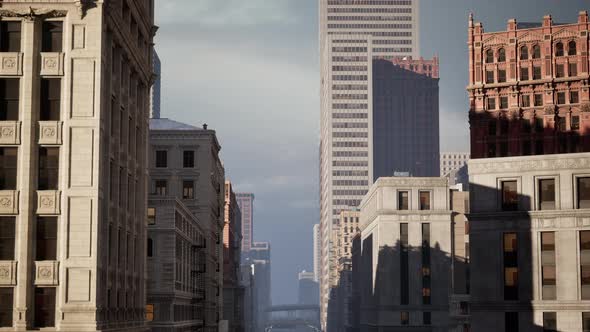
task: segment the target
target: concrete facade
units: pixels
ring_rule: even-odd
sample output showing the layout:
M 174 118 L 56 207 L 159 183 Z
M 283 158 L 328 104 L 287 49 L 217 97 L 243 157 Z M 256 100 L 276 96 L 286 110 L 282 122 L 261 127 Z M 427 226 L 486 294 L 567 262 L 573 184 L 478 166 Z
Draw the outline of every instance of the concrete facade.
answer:
M 449 300 L 451 293 L 452 214 L 449 203 L 449 190 L 446 178 L 381 178 L 373 185 L 361 204 L 360 223 L 361 234 L 360 289 L 360 331 L 448 331 L 450 323 L 449 310 Z
M 471 326 L 474 331 L 582 331 L 584 313 L 590 308 L 590 250 L 590 211 L 587 204 L 590 176 L 590 153 L 540 156 L 480 159 L 469 161 L 471 194 L 470 229 L 471 257 Z
M 146 150 L 149 109 L 149 89 L 151 77 L 151 45 L 154 33 L 153 1 L 24 1 L 2 1 L 0 12 L 2 23 L 9 26 L 9 40 L 3 40 L 0 75 L 1 85 L 12 93 L 2 95 L 0 117 L 0 154 L 2 158 L 2 176 L 0 188 L 0 229 L 3 250 L 0 262 L 0 296 L 2 304 L 0 331 L 25 331 L 42 329 L 77 332 L 104 331 L 145 331 L 145 282 Z
M 147 319 L 152 332 L 173 332 L 181 330 L 195 330 L 204 328 L 205 274 L 206 270 L 205 233 L 200 222 L 182 201 L 180 197 L 156 197 L 152 195 L 148 201 L 148 222 L 147 269 L 148 276 L 147 283 Z
M 298 304 L 303 305 L 319 305 L 319 285 L 314 279 L 315 276 L 313 272 L 308 272 L 304 270 L 298 274 Z
M 272 304 L 271 295 L 271 247 L 269 242 L 253 242 L 249 257 L 248 258 L 253 268 L 254 287 L 253 289 L 255 301 L 256 313 L 255 321 L 256 319 L 255 331 L 264 331 L 269 318 L 267 310 L 271 308 Z
M 314 280 L 315 282 L 319 282 L 320 265 L 321 265 L 320 261 L 321 255 L 320 231 L 320 225 L 316 223 L 313 227 L 313 264 Z
M 217 140 L 215 131 L 208 129 L 206 125 L 200 128 L 174 121 L 169 119 L 150 119 L 149 148 L 150 181 L 149 185 L 151 198 L 164 197 L 180 197 L 184 205 L 190 210 L 200 223 L 205 234 L 205 288 L 204 311 L 204 331 L 218 331 L 218 324 L 223 314 L 223 238 L 225 193 L 225 172 L 219 157 L 220 146 Z
M 450 172 L 459 170 L 461 167 L 465 166 L 470 158 L 470 153 L 466 152 L 440 152 L 440 176 L 447 176 Z
M 320 143 L 320 220 L 321 250 L 320 295 L 322 328 L 326 327 L 327 310 L 330 283 L 329 270 L 335 268 L 330 262 L 330 239 L 332 232 L 332 223 L 338 224 L 340 210 L 358 207 L 372 180 L 371 140 L 372 135 L 373 57 L 388 58 L 411 56 L 417 59 L 420 53 L 419 28 L 419 0 L 368 0 L 364 1 L 342 0 L 319 0 L 319 18 L 321 102 Z
M 246 258 L 252 246 L 253 239 L 254 213 L 254 201 L 255 197 L 253 193 L 236 193 L 236 197 L 241 213 L 241 226 L 242 230 L 241 234 L 242 238 L 241 250 L 243 255 L 242 254 L 242 258 Z
M 244 331 L 244 288 L 240 285 L 241 241 L 241 222 L 242 218 L 231 181 L 225 181 L 225 223 L 223 231 L 223 262 L 224 266 L 223 283 L 223 319 L 228 321 L 228 331 L 233 332 Z
M 540 23 L 520 23 L 513 19 L 508 21 L 506 31 L 486 33 L 482 24 L 470 18 L 468 32 L 469 58 L 469 84 L 468 89 L 470 101 L 471 158 L 486 158 L 580 152 L 590 152 L 590 117 L 587 113 L 590 109 L 590 92 L 585 88 L 589 70 L 590 60 L 588 56 L 589 44 L 587 32 L 590 28 L 587 11 L 579 12 L 578 23 L 556 24 L 548 14 Z

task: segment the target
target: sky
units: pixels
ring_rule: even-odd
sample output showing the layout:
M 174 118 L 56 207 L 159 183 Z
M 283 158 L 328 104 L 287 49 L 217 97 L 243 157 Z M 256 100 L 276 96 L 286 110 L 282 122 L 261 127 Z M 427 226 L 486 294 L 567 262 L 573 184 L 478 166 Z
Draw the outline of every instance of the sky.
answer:
M 156 23 L 159 27 L 155 42 L 162 64 L 162 116 L 198 126 L 206 123 L 215 130 L 222 147 L 221 157 L 225 165 L 226 175 L 238 192 L 252 192 L 256 195 L 254 215 L 254 240 L 271 242 L 272 290 L 273 304 L 288 304 L 297 302 L 297 273 L 303 270 L 312 270 L 312 226 L 319 221 L 319 97 L 318 0 L 156 0 Z M 468 151 L 467 95 L 465 89 L 468 83 L 467 50 L 467 24 L 469 12 L 473 12 L 477 21 L 483 22 L 485 31 L 505 30 L 507 19 L 514 18 L 522 22 L 540 22 L 545 14 L 551 14 L 555 22 L 576 22 L 579 10 L 590 10 L 590 2 L 584 0 L 421 0 L 421 50 L 424 57 L 440 56 L 440 73 L 441 151 Z

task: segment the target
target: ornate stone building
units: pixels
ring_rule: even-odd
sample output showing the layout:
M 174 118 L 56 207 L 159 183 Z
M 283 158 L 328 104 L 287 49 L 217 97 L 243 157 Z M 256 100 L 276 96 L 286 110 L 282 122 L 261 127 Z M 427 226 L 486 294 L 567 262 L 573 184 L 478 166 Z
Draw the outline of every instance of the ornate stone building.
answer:
M 206 125 L 200 128 L 164 118 L 150 120 L 149 152 L 150 178 L 150 199 L 177 197 L 196 218 L 204 233 L 203 253 L 198 260 L 199 264 L 204 264 L 204 285 L 205 297 L 198 300 L 202 302 L 204 331 L 217 331 L 219 322 L 222 318 L 223 292 L 223 238 L 225 192 L 225 172 L 219 157 L 220 146 L 217 140 L 215 131 L 208 129 Z M 158 307 L 154 306 L 154 317 L 158 317 Z M 170 310 L 164 306 L 163 311 Z M 183 271 L 175 271 L 176 275 Z
M 482 158 L 533 155 L 590 151 L 590 93 L 588 89 L 589 61 L 589 50 L 588 31 L 590 27 L 587 12 L 580 12 L 577 23 L 555 24 L 550 16 L 544 16 L 542 23 L 519 23 L 513 19 L 508 21 L 506 31 L 486 33 L 481 23 L 475 23 L 470 17 L 468 34 L 469 56 L 469 84 L 471 139 L 471 158 Z
M 153 1 L 120 0 L 104 1 L 40 1 L 2 0 L 0 14 L 0 207 L 0 329 L 23 331 L 48 328 L 53 331 L 146 331 L 145 323 L 146 177 L 146 151 L 149 109 L 149 91 L 152 79 L 151 52 L 155 30 Z

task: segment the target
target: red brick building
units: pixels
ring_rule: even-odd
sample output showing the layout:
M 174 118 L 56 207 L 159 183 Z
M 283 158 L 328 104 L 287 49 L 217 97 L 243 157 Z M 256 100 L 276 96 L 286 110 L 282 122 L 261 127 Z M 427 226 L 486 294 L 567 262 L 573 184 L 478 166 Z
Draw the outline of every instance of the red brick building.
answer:
M 467 88 L 470 100 L 471 158 L 482 158 L 578 152 L 590 152 L 590 96 L 588 88 L 589 64 L 588 13 L 579 12 L 578 23 L 558 24 L 553 22 L 551 16 L 544 16 L 542 23 L 519 23 L 512 19 L 508 21 L 507 31 L 485 33 L 482 23 L 475 23 L 470 16 L 468 41 L 469 49 L 469 84 Z

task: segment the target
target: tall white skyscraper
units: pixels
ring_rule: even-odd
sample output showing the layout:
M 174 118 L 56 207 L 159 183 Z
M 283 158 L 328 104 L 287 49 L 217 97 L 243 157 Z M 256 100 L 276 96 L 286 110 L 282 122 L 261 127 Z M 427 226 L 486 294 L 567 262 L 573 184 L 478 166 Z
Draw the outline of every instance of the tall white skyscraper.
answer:
M 321 255 L 320 248 L 320 225 L 316 223 L 313 227 L 313 265 L 314 281 L 319 283 L 320 263 L 320 259 Z
M 373 180 L 372 151 L 372 60 L 376 58 L 419 57 L 419 0 L 319 0 L 320 21 L 321 105 L 320 178 L 320 269 L 319 273 L 321 317 L 322 327 L 325 331 L 330 287 L 334 284 L 329 272 L 334 267 L 330 258 L 332 227 L 338 224 L 340 211 L 358 206 Z

